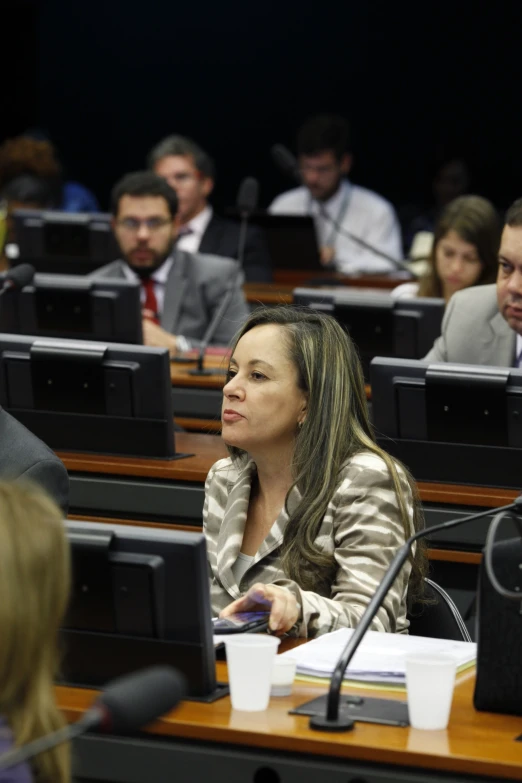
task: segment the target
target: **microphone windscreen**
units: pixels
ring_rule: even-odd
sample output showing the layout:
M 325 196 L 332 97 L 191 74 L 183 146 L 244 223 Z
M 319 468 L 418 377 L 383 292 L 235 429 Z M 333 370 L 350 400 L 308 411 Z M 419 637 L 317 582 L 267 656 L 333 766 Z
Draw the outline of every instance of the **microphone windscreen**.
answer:
M 11 288 L 22 288 L 25 286 L 30 284 L 34 278 L 35 270 L 33 266 L 27 263 L 23 263 L 14 267 L 7 272 L 4 277 L 4 286 L 7 286 Z
M 274 161 L 281 171 L 300 183 L 301 181 L 297 160 L 290 150 L 281 144 L 274 144 L 271 149 L 271 154 Z
M 173 709 L 186 694 L 187 688 L 185 679 L 177 670 L 167 666 L 154 666 L 116 679 L 110 682 L 94 706 L 101 707 L 104 715 L 102 722 L 101 729 L 106 731 L 128 733 L 134 732 Z
M 247 177 L 242 180 L 238 192 L 236 205 L 239 212 L 251 213 L 257 208 L 259 196 L 259 185 L 258 180 L 252 177 Z

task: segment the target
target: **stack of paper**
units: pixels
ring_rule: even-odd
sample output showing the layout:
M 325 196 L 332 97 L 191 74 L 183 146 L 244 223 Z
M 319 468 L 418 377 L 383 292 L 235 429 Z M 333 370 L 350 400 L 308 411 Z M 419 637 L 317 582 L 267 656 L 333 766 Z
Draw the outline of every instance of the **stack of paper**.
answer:
M 475 663 L 477 651 L 476 644 L 465 642 L 369 631 L 364 637 L 344 675 L 345 680 L 384 684 L 405 685 L 405 660 L 407 655 L 421 653 L 433 655 L 448 654 L 455 658 L 458 672 Z M 343 649 L 353 633 L 353 629 L 342 629 L 325 635 L 282 654 L 296 659 L 298 675 L 323 678 L 330 678 Z

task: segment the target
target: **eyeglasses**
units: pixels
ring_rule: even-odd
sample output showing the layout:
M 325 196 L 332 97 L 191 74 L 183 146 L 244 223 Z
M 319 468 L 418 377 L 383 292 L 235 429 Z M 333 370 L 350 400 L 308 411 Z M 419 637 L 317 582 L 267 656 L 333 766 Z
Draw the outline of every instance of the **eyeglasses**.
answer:
M 117 221 L 118 226 L 122 229 L 130 233 L 136 233 L 140 230 L 141 226 L 145 226 L 150 232 L 154 232 L 159 231 L 166 226 L 171 224 L 172 221 L 166 218 L 153 217 L 141 220 L 128 217 L 130 218 L 123 218 Z
M 339 166 L 335 164 L 320 165 L 316 165 L 307 163 L 301 163 L 299 166 L 299 171 L 303 174 L 309 174 L 314 173 L 321 176 L 330 174 L 339 171 Z
M 192 181 L 196 181 L 202 178 L 200 172 L 180 172 L 178 173 L 172 174 L 167 178 L 170 183 L 174 183 L 178 185 L 184 185 Z

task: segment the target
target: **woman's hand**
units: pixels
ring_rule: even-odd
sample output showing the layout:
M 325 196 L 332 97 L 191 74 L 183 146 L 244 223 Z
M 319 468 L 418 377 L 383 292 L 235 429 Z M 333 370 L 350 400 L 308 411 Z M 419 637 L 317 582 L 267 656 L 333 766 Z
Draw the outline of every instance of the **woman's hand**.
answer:
M 270 631 L 277 635 L 282 635 L 290 630 L 299 619 L 299 608 L 294 594 L 285 588 L 270 584 L 255 583 L 245 595 L 228 605 L 220 614 L 221 619 L 238 612 L 270 611 L 269 624 Z

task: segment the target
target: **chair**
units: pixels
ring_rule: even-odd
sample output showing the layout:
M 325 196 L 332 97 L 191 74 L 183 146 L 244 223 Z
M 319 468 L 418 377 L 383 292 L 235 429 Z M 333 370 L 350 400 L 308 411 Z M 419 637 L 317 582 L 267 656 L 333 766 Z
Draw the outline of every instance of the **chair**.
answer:
M 410 622 L 409 631 L 411 635 L 470 642 L 471 638 L 458 609 L 448 593 L 432 580 L 425 578 L 425 596 L 431 603 L 423 603 L 419 602 L 413 605 L 408 614 L 408 618 Z

